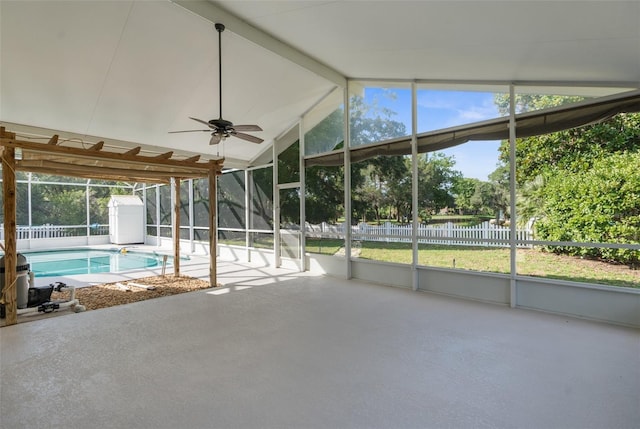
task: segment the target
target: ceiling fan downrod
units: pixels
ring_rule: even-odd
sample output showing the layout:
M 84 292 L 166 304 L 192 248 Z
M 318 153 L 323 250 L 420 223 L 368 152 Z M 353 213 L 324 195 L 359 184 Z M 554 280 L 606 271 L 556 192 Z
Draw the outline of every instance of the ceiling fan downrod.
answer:
M 221 35 L 225 28 L 224 24 L 219 23 L 215 23 L 215 29 L 217 30 L 219 37 L 219 48 L 218 52 L 219 60 L 219 114 L 219 119 L 222 120 L 222 52 Z
M 211 136 L 210 145 L 216 145 L 227 138 L 232 136 L 249 142 L 258 144 L 263 142 L 264 140 L 258 137 L 244 133 L 247 131 L 263 131 L 261 127 L 257 125 L 235 125 L 230 121 L 222 119 L 222 50 L 221 33 L 225 30 L 225 26 L 220 23 L 215 23 L 214 26 L 219 35 L 218 45 L 219 73 L 219 118 L 206 121 L 193 117 L 188 118 L 207 126 L 208 130 L 193 130 L 169 131 L 169 133 L 200 132 L 212 132 Z

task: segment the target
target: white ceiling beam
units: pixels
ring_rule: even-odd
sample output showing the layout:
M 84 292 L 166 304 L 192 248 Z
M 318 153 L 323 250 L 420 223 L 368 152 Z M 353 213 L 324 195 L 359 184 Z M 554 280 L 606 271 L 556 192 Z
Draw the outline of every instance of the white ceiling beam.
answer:
M 169 0 L 178 5 L 212 23 L 222 23 L 232 32 L 310 71 L 342 87 L 346 87 L 346 77 L 341 74 L 334 69 L 320 62 L 297 49 L 253 26 L 209 1 L 205 0 Z

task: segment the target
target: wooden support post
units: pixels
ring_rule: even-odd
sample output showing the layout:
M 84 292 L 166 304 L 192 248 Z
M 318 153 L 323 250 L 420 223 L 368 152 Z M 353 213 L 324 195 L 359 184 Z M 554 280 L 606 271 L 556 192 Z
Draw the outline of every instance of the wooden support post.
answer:
M 174 244 L 174 259 L 173 263 L 174 269 L 174 276 L 178 277 L 180 274 L 180 184 L 181 182 L 179 178 L 174 178 L 173 183 L 174 205 L 173 209 L 174 217 L 173 215 L 174 223 L 173 228 L 174 234 L 173 238 Z
M 4 283 L 2 297 L 4 302 L 6 314 L 6 325 L 12 325 L 17 324 L 17 290 L 16 286 L 17 276 L 16 268 L 17 262 L 16 235 L 16 186 L 15 163 L 15 149 L 10 147 L 4 147 L 2 153 L 2 167 L 4 210 L 5 257 L 4 262 L 5 269 L 4 276 Z M 3 129 L 2 137 L 7 136 Z

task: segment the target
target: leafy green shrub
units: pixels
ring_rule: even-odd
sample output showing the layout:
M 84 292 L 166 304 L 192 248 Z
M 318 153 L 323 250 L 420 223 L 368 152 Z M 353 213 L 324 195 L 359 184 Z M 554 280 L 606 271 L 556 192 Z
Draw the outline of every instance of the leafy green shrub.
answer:
M 543 215 L 536 225 L 536 231 L 539 239 L 553 241 L 570 241 L 594 243 L 617 243 L 638 244 L 640 240 L 640 153 L 631 153 L 623 152 L 593 160 L 591 168 L 579 174 L 561 169 L 554 169 L 545 179 L 545 197 L 542 211 Z M 639 266 L 640 251 L 627 249 L 582 248 L 574 247 L 555 247 L 551 250 L 557 253 L 566 253 L 578 256 L 599 258 L 609 261 Z

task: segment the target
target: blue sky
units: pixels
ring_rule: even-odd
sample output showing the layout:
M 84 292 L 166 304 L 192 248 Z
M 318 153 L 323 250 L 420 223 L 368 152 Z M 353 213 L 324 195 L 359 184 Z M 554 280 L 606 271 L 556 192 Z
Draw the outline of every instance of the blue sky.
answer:
M 494 94 L 485 92 L 451 91 L 418 89 L 417 93 L 418 101 L 418 133 L 495 118 L 500 116 L 494 101 Z M 449 156 L 453 156 L 456 162 L 455 168 L 460 171 L 466 177 L 487 180 L 489 174 L 495 170 L 498 159 L 498 153 L 499 141 L 479 141 L 468 143 L 442 151 Z M 411 131 L 411 89 L 398 89 L 366 88 L 365 95 L 365 103 L 370 104 L 376 102 L 381 107 L 385 107 L 397 113 L 392 119 L 402 122 L 406 125 L 407 130 Z

